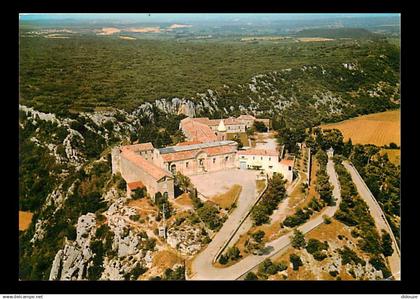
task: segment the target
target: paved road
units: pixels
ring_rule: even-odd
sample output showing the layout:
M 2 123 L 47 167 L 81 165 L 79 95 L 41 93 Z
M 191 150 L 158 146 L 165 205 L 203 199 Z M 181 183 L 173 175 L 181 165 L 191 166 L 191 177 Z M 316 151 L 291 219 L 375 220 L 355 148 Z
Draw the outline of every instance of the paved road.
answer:
M 226 225 L 231 218 L 231 216 L 206 249 L 195 258 L 192 263 L 192 272 L 188 279 L 195 280 L 233 280 L 237 279 L 245 273 L 259 264 L 265 259 L 270 257 L 290 244 L 290 237 L 293 233 L 293 231 L 273 241 L 266 244 L 267 247 L 271 246 L 272 249 L 270 254 L 260 256 L 254 255 L 249 255 L 237 263 L 227 268 L 215 268 L 212 263 L 214 257 L 217 252 L 217 247 L 220 247 L 224 240 L 220 233 L 226 228 L 226 230 L 231 231 L 234 227 L 235 223 L 230 223 L 230 228 Z M 336 206 L 328 207 L 316 217 L 307 222 L 299 227 L 297 228 L 305 234 L 323 223 L 323 216 L 326 215 L 332 217 L 337 209 L 341 200 L 341 196 L 337 176 L 335 172 L 333 162 L 329 159 L 327 166 L 327 172 L 330 178 L 330 181 L 334 188 L 333 191 L 333 195 L 337 200 Z M 226 236 L 225 231 L 222 236 Z
M 237 228 L 247 213 L 252 207 L 257 199 L 256 188 L 256 176 L 259 171 L 239 170 L 230 170 L 225 173 L 229 175 L 229 178 L 222 173 L 214 173 L 216 179 L 224 178 L 223 183 L 226 184 L 242 184 L 242 190 L 237 202 L 237 206 L 229 216 L 219 231 L 205 249 L 194 258 L 193 265 L 193 272 L 189 277 L 193 279 L 207 279 L 201 276 L 201 269 L 211 268 L 217 270 L 217 268 L 213 268 L 212 261 L 226 241 L 232 236 L 232 232 Z M 207 177 L 205 181 L 199 177 L 192 175 L 191 179 L 199 191 L 205 187 L 206 191 L 212 188 L 209 184 L 215 182 Z M 253 178 L 248 180 L 244 184 L 244 178 Z M 219 182 L 219 187 L 223 182 Z M 195 271 L 199 268 L 199 272 Z
M 393 247 L 394 251 L 392 256 L 388 257 L 388 261 L 393 275 L 396 280 L 400 280 L 400 261 L 401 263 L 400 252 L 398 246 L 393 233 L 389 225 L 381 208 L 367 186 L 356 169 L 346 161 L 344 161 L 343 164 L 347 170 L 351 175 L 353 181 L 356 186 L 358 192 L 361 197 L 367 204 L 369 206 L 370 212 L 375 221 L 375 225 L 380 233 L 382 229 L 383 229 L 389 233 L 393 242 Z

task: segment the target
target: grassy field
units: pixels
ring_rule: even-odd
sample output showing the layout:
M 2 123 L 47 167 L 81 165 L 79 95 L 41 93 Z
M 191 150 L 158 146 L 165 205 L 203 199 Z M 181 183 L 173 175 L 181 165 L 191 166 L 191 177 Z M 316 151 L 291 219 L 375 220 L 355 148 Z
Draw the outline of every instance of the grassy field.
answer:
M 335 128 L 340 130 L 343 134 L 345 140 L 352 139 L 353 144 L 373 144 L 379 146 L 386 145 L 393 142 L 400 146 L 400 110 L 393 110 L 380 113 L 371 114 L 350 119 L 342 122 L 331 124 L 321 125 L 321 129 L 330 129 Z
M 210 200 L 218 205 L 222 208 L 226 209 L 230 209 L 234 203 L 235 203 L 239 196 L 242 189 L 242 186 L 238 185 L 233 185 L 230 190 L 225 193 L 217 195 L 211 198 Z
M 33 213 L 24 211 L 19 211 L 19 230 L 22 231 L 26 230 L 29 226 L 32 220 Z

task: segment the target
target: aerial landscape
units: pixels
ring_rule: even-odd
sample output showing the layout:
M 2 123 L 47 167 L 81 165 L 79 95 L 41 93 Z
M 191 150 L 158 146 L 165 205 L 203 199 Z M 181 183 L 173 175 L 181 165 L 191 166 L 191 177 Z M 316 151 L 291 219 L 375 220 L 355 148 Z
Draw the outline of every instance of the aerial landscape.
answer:
M 20 13 L 19 18 L 19 206 L 19 280 L 139 280 L 401 280 L 400 225 L 400 14 L 63 14 Z

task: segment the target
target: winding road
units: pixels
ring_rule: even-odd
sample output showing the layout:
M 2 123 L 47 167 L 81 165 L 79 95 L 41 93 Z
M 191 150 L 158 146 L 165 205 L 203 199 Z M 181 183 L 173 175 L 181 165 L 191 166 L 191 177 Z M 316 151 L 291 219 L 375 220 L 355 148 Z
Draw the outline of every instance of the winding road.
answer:
M 290 232 L 273 241 L 266 244 L 266 247 L 272 248 L 269 254 L 260 256 L 256 255 L 249 255 L 235 264 L 225 268 L 218 268 L 213 265 L 214 258 L 226 240 L 226 235 L 231 235 L 233 231 L 237 230 L 239 223 L 230 223 L 230 216 L 221 229 L 210 243 L 207 248 L 200 253 L 193 259 L 191 267 L 191 272 L 186 279 L 193 280 L 235 280 L 259 264 L 265 259 L 270 257 L 287 246 L 291 243 L 290 237 L 294 232 Z M 336 211 L 341 200 L 341 194 L 338 179 L 334 167 L 333 161 L 329 160 L 327 164 L 327 171 L 330 182 L 334 188 L 333 195 L 337 200 L 336 206 L 326 207 L 322 212 L 312 219 L 298 227 L 304 234 L 312 230 L 323 223 L 323 215 L 332 217 Z M 241 215 L 245 215 L 249 210 L 238 210 L 239 206 L 235 209 L 234 213 L 238 211 Z M 249 209 L 254 205 L 248 205 Z
M 375 225 L 380 233 L 382 229 L 390 234 L 392 240 L 394 252 L 388 259 L 389 264 L 391 271 L 393 275 L 396 280 L 400 280 L 400 266 L 401 261 L 399 248 L 397 242 L 393 233 L 388 223 L 382 210 L 377 201 L 360 175 L 353 165 L 346 161 L 342 163 L 350 174 L 359 194 L 362 198 L 367 204 L 369 208 L 371 214 L 375 221 Z

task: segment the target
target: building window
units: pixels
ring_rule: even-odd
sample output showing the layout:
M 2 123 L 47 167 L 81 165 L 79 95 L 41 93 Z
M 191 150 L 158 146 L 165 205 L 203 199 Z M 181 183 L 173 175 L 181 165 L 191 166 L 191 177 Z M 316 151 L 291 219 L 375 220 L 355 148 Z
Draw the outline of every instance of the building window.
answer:
M 263 160 L 263 157 L 261 155 L 261 160 Z
M 274 167 L 271 165 L 270 164 L 269 169 L 272 169 Z
M 216 160 L 216 158 L 213 158 L 213 164 L 215 164 Z
M 228 161 L 229 157 L 227 155 L 225 158 L 225 161 Z
M 253 160 L 255 160 L 255 156 L 253 156 Z
M 288 170 L 291 171 L 292 169 L 292 167 L 290 166 L 288 166 Z
M 241 156 L 242 159 L 246 158 L 244 157 L 246 156 Z
M 268 160 L 271 161 L 271 157 L 270 156 Z
M 189 166 L 189 162 L 186 162 L 186 168 L 190 167 Z

